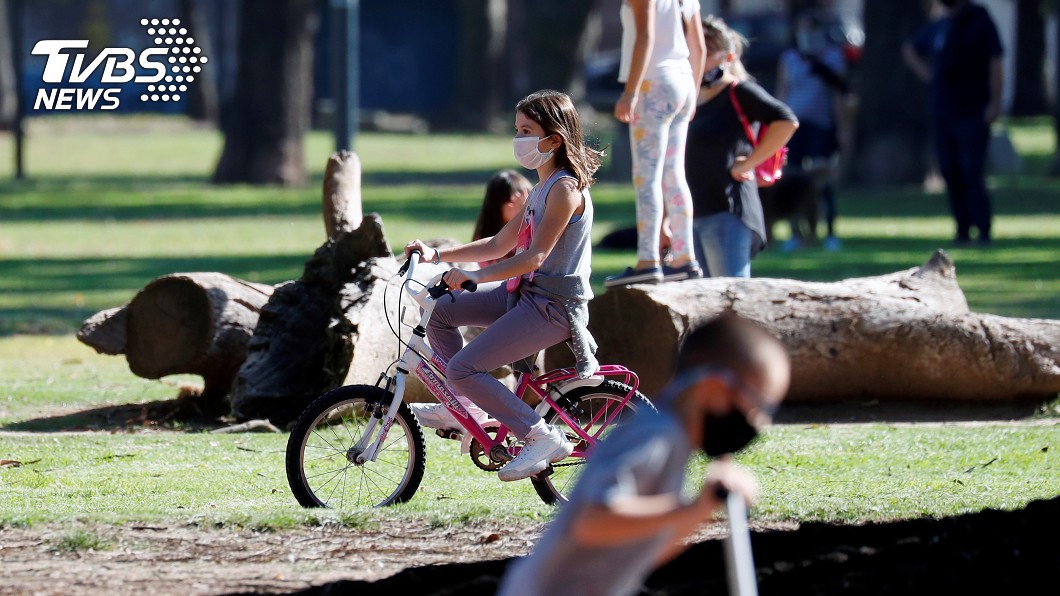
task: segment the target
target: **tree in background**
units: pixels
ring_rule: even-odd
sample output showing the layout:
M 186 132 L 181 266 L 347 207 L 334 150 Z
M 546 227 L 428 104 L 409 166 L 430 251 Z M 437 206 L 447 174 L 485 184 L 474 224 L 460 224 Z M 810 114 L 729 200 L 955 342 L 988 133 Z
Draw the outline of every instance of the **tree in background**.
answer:
M 213 178 L 216 183 L 280 184 L 287 186 L 304 185 L 307 180 L 304 152 L 304 138 L 310 126 L 312 93 L 313 40 L 319 24 L 318 3 L 314 0 L 242 0 L 239 11 L 240 16 L 236 84 L 231 103 L 223 107 L 221 125 L 225 139 L 224 148 Z
M 1048 114 L 1049 106 L 1046 96 L 1045 69 L 1046 40 L 1045 36 L 1046 16 L 1042 0 L 1017 0 L 1016 5 L 1017 16 L 1015 48 L 1007 50 L 1015 52 L 1014 94 L 1008 113 L 1013 116 L 1024 116 Z
M 8 130 L 13 126 L 16 113 L 16 105 L 15 96 L 16 90 L 14 60 L 15 51 L 9 22 L 10 8 L 7 0 L 0 0 L 0 130 Z
M 921 0 L 893 0 L 889 2 L 867 1 L 864 6 L 865 43 L 857 89 L 859 104 L 855 130 L 853 154 L 846 177 L 852 182 L 870 185 L 918 184 L 923 182 L 928 170 L 930 143 L 930 130 L 927 88 L 902 61 L 901 46 L 928 18 L 926 3 Z
M 195 84 L 191 86 L 187 95 L 187 115 L 195 120 L 216 123 L 219 115 L 218 94 L 216 79 L 212 76 L 202 76 Z M 179 10 L 182 21 L 187 24 L 189 29 L 197 34 L 196 41 L 198 46 L 206 56 L 215 56 L 208 33 L 208 25 L 206 16 L 203 9 L 201 0 L 179 0 Z

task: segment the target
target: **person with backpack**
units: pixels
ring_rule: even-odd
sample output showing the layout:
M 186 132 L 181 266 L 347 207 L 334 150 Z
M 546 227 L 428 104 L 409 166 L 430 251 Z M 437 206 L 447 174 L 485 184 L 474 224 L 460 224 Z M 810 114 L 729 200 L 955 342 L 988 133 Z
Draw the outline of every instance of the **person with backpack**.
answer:
M 798 120 L 790 108 L 772 96 L 750 78 L 740 60 L 748 41 L 719 18 L 709 15 L 702 22 L 707 51 L 706 70 L 699 92 L 695 116 L 690 123 L 686 151 L 686 174 L 693 201 L 694 246 L 697 260 L 706 265 L 706 274 L 711 277 L 750 277 L 750 261 L 764 247 L 767 237 L 755 169 L 775 156 L 785 145 L 798 127 Z M 755 143 L 749 137 L 744 121 L 768 127 Z

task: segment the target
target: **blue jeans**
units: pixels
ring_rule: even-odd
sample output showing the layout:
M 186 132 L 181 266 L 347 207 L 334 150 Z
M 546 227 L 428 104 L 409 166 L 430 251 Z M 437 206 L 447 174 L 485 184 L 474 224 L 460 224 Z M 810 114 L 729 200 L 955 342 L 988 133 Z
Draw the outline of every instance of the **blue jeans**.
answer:
M 751 270 L 750 265 L 751 258 L 752 232 L 737 216 L 731 213 L 721 213 L 699 218 L 693 220 L 694 235 L 694 246 L 697 260 L 704 266 L 705 275 L 711 277 L 750 277 Z

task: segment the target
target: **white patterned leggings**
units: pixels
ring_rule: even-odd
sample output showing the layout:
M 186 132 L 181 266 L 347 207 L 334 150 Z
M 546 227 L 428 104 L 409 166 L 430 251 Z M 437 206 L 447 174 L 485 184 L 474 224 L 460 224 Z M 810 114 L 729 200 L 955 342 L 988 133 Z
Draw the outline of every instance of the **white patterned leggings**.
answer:
M 636 208 L 638 239 L 637 258 L 641 261 L 659 261 L 660 230 L 664 215 L 668 216 L 672 234 L 671 250 L 676 261 L 694 259 L 692 244 L 692 201 L 685 175 L 685 147 L 689 122 L 694 111 L 696 91 L 690 74 L 665 74 L 642 82 L 639 100 L 636 104 L 630 128 L 633 184 L 636 192 Z

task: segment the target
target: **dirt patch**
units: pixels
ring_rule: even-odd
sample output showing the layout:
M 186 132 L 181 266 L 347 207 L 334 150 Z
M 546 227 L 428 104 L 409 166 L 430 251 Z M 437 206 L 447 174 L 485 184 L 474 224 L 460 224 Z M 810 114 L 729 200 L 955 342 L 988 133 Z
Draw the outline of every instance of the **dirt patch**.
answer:
M 0 529 L 1 594 L 39 594 L 106 593 L 110 596 L 153 594 L 348 594 L 492 594 L 510 558 L 528 553 L 544 525 L 536 523 L 494 525 L 475 523 L 439 528 L 422 521 L 392 523 L 379 530 L 330 526 L 266 532 L 192 525 L 74 525 Z M 988 511 L 952 518 L 857 526 L 820 524 L 757 526 L 752 539 L 761 594 L 862 594 L 1035 593 L 1054 582 L 1060 563 L 1060 551 L 1054 544 L 1060 529 L 1060 497 L 1011 512 Z M 1054 424 L 1040 404 L 998 405 L 888 404 L 865 402 L 784 408 L 776 422 L 841 424 L 870 422 L 967 424 L 1006 421 L 1014 425 Z M 189 395 L 175 400 L 109 407 L 44 417 L 11 425 L 4 429 L 38 432 L 91 429 L 123 432 L 145 427 L 205 430 L 225 425 Z M 703 529 L 691 550 L 651 577 L 643 594 L 680 594 L 727 593 L 721 543 L 725 526 L 716 524 Z
M 51 595 L 106 592 L 108 596 L 154 594 L 221 594 L 239 592 L 267 594 L 289 593 L 342 580 L 375 580 L 391 576 L 411 566 L 500 559 L 525 553 L 543 526 L 529 523 L 498 528 L 473 524 L 437 529 L 421 522 L 412 524 L 391 523 L 379 531 L 331 526 L 262 532 L 243 529 L 153 525 L 83 525 L 0 529 L 0 564 L 3 570 L 0 594 L 36 594 Z
M 530 522 L 500 527 L 472 524 L 437 529 L 423 523 L 389 525 L 385 531 L 326 527 L 269 532 L 184 526 L 80 526 L 0 530 L 0 557 L 4 572 L 0 594 L 37 594 L 106 593 L 110 596 L 129 594 L 356 594 L 362 596 L 377 594 L 492 594 L 510 558 L 527 553 L 544 526 Z M 1033 593 L 1054 582 L 1060 559 L 1054 540 L 1060 530 L 1060 497 L 1013 511 L 987 511 L 950 518 L 849 526 L 814 523 L 795 527 L 755 527 L 752 540 L 761 594 L 878 594 Z M 692 549 L 650 577 L 642 595 L 727 593 L 721 538 L 725 526 L 716 524 L 705 529 Z M 88 538 L 100 548 L 78 549 Z

